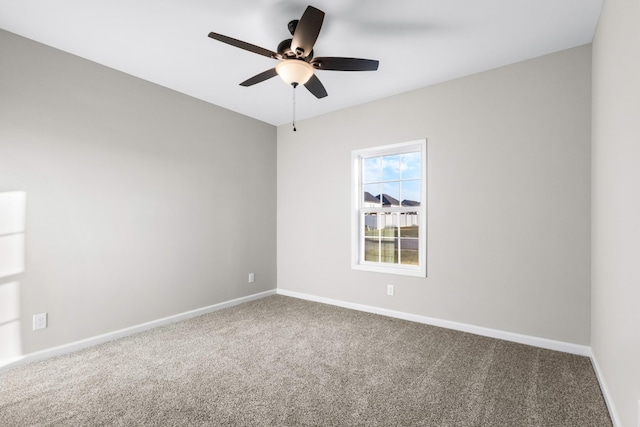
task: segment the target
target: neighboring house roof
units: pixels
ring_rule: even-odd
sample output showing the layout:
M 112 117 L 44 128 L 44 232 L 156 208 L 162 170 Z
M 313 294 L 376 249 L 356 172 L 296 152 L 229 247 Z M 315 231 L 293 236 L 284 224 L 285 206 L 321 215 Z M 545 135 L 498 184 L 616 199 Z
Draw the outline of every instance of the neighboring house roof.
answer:
M 378 197 L 374 196 L 370 193 L 369 192 L 365 192 L 364 195 L 364 202 L 371 203 L 379 203 L 379 201 Z
M 404 206 L 415 207 L 420 206 L 420 202 L 405 199 L 401 203 L 396 199 L 386 194 L 375 196 L 368 192 L 364 192 L 364 202 L 378 204 L 382 201 L 383 206 Z
M 382 201 L 383 206 L 399 206 L 400 202 L 396 199 L 386 194 L 378 195 L 378 199 Z

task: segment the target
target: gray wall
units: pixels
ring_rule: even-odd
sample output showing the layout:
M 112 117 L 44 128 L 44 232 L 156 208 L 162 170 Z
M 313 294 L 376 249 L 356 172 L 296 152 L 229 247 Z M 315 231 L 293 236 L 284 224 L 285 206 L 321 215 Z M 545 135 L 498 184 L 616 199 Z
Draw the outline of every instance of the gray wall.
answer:
M 15 191 L 26 192 L 26 228 L 0 236 L 6 242 L 18 234 L 25 240 L 24 273 L 0 276 L 0 358 L 39 350 L 271 289 L 276 288 L 276 204 L 276 128 L 0 30 L 0 195 Z M 31 332 L 32 314 L 49 312 L 49 329 Z M 247 284 L 247 273 L 255 272 L 256 284 Z
M 278 129 L 278 288 L 324 297 L 584 345 L 590 344 L 590 183 L 591 46 L 587 45 L 304 121 L 298 123 L 298 133 L 285 124 Z M 428 138 L 428 278 L 416 278 L 351 270 L 350 264 L 350 152 L 355 149 L 424 138 Z M 388 297 L 384 291 L 386 283 L 396 284 L 396 296 Z
M 606 0 L 593 45 L 593 145 L 592 300 L 592 350 L 600 367 L 622 427 L 640 425 L 640 310 L 638 306 L 640 300 L 640 111 L 640 2 L 633 0 Z

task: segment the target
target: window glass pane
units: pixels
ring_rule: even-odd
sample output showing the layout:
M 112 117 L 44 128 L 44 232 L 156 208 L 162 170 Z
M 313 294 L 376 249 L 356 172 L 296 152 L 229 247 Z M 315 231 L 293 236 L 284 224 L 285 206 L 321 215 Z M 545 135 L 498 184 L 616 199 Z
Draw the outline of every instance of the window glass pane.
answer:
M 382 195 L 383 193 L 382 202 L 383 206 L 400 206 L 400 182 L 396 181 L 397 182 L 387 182 L 382 184 Z
M 362 207 L 371 207 L 380 206 L 380 201 L 379 196 L 381 192 L 380 184 L 376 183 L 377 184 L 369 184 L 363 185 L 363 202 Z
M 417 212 L 411 212 L 409 213 L 401 213 L 399 218 L 400 237 L 406 237 L 419 238 L 419 217 Z
M 368 213 L 364 215 L 364 230 L 365 236 L 369 237 L 374 236 L 379 236 L 378 215 L 377 213 Z
M 381 236 L 386 237 L 397 237 L 398 229 L 398 215 L 393 213 L 386 213 L 380 214 L 378 226 L 381 230 Z
M 401 155 L 401 173 L 402 179 L 420 179 L 421 176 L 420 171 L 420 164 L 421 166 L 420 157 L 420 152 L 414 152 Z
M 400 241 L 400 254 L 401 264 L 406 265 L 418 265 L 419 261 L 419 243 L 418 245 L 419 240 L 414 238 L 401 238 Z
M 406 213 L 401 213 L 399 218 L 400 240 L 400 264 L 407 265 L 418 265 L 419 256 L 419 217 L 417 212 L 410 212 Z
M 399 180 L 400 178 L 400 155 L 382 156 L 382 181 Z
M 363 183 L 380 182 L 380 167 L 381 157 L 377 157 L 373 158 L 363 159 Z
M 379 238 L 365 238 L 364 241 L 365 243 L 364 260 L 370 262 L 379 262 Z
M 398 263 L 398 247 L 397 239 L 393 238 L 382 238 L 380 246 L 380 262 L 387 263 Z
M 420 192 L 420 180 L 412 180 L 408 181 L 401 181 L 401 192 L 402 206 L 419 206 L 421 201 Z
M 379 262 L 379 240 L 380 228 L 383 227 L 380 215 L 376 213 L 369 213 L 364 215 L 364 229 L 365 233 L 364 244 L 364 251 L 365 261 L 374 262 Z

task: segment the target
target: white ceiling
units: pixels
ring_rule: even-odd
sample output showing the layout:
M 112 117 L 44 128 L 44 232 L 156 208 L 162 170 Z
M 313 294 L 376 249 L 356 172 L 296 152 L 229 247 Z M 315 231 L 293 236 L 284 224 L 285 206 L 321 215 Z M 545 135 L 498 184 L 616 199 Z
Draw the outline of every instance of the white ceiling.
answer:
M 200 99 L 275 125 L 289 123 L 292 117 L 292 89 L 277 77 L 248 88 L 239 86 L 240 82 L 274 66 L 277 61 L 218 42 L 206 36 L 213 31 L 275 51 L 279 42 L 290 37 L 286 23 L 299 18 L 311 0 L 239 0 L 0 0 L 0 28 Z M 342 56 L 380 60 L 379 70 L 374 72 L 316 71 L 330 96 L 317 100 L 304 87 L 297 88 L 297 119 L 306 118 L 591 42 L 595 31 L 603 0 L 313 0 L 313 6 L 326 12 L 324 25 L 314 48 L 315 56 Z

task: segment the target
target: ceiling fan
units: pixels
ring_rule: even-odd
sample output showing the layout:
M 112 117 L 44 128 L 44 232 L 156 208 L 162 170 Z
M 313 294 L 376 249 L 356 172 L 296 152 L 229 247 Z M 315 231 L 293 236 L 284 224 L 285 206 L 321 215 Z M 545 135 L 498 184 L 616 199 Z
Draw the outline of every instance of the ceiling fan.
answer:
M 230 45 L 280 61 L 275 67 L 252 77 L 239 84 L 246 87 L 262 82 L 278 75 L 287 83 L 293 85 L 294 89 L 301 83 L 318 99 L 328 96 L 326 90 L 313 71 L 317 70 L 350 71 L 376 71 L 380 61 L 367 59 L 338 57 L 314 57 L 313 47 L 321 30 L 325 14 L 320 10 L 308 5 L 300 20 L 291 20 L 287 26 L 293 38 L 283 40 L 278 46 L 276 52 L 211 31 L 208 36 L 214 39 Z

